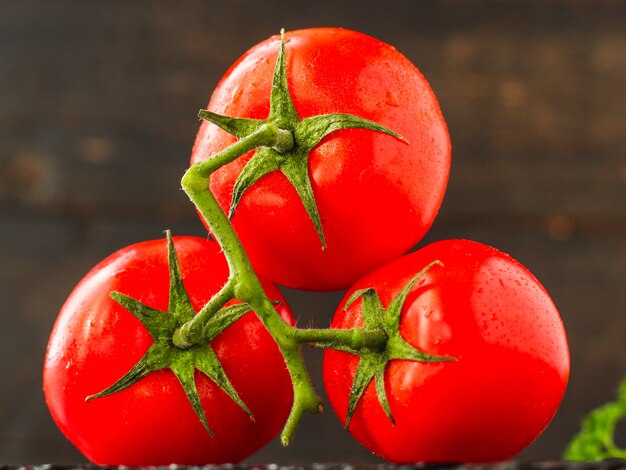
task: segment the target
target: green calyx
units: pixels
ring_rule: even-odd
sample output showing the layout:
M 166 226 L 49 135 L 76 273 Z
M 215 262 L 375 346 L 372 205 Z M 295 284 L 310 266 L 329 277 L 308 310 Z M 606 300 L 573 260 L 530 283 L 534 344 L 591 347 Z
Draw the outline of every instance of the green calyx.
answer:
M 348 428 L 352 417 L 361 398 L 370 382 L 374 380 L 378 399 L 384 411 L 390 420 L 395 424 L 387 396 L 384 375 L 388 363 L 396 359 L 423 362 L 433 362 L 456 361 L 453 357 L 435 356 L 419 350 L 408 343 L 400 334 L 399 328 L 401 311 L 409 293 L 422 276 L 435 265 L 444 266 L 440 261 L 434 261 L 418 273 L 389 304 L 385 310 L 375 289 L 363 289 L 355 291 L 346 303 L 344 309 L 349 308 L 357 299 L 362 299 L 363 333 L 371 333 L 376 332 L 383 333 L 387 341 L 375 343 L 370 347 L 356 349 L 349 346 L 329 343 L 318 343 L 319 346 L 339 350 L 361 356 L 350 393 L 345 427 Z
M 205 341 L 183 349 L 174 345 L 173 337 L 180 327 L 194 318 L 196 314 L 183 283 L 181 273 L 171 235 L 167 230 L 168 255 L 170 282 L 168 308 L 165 312 L 155 309 L 119 292 L 111 292 L 110 296 L 140 321 L 155 341 L 140 360 L 121 378 L 103 391 L 87 397 L 86 401 L 107 396 L 128 388 L 152 372 L 166 369 L 170 369 L 179 380 L 192 407 L 208 433 L 213 436 L 208 424 L 195 383 L 195 374 L 196 370 L 205 374 L 216 384 L 237 404 L 252 417 L 252 413 L 243 402 L 229 380 L 215 352 L 209 343 L 213 339 L 226 328 L 252 310 L 247 304 L 239 304 L 221 308 L 210 317 L 203 329 L 203 337 Z
M 267 120 L 257 120 L 242 118 L 234 118 L 220 115 L 204 110 L 200 110 L 199 117 L 211 122 L 240 139 L 244 139 L 260 129 L 264 125 L 271 123 L 284 131 L 289 131 L 292 137 L 281 139 L 280 144 L 271 147 L 261 146 L 247 163 L 236 181 L 229 210 L 229 218 L 232 218 L 243 195 L 252 185 L 264 176 L 274 171 L 280 171 L 295 188 L 314 226 L 324 249 L 326 244 L 322 225 L 309 176 L 308 161 L 309 153 L 317 146 L 324 137 L 338 130 L 352 128 L 361 128 L 384 133 L 404 141 L 400 135 L 374 122 L 349 114 L 326 114 L 300 119 L 296 111 L 288 89 L 286 69 L 284 31 L 281 31 L 281 45 L 274 71 L 270 100 L 270 112 Z

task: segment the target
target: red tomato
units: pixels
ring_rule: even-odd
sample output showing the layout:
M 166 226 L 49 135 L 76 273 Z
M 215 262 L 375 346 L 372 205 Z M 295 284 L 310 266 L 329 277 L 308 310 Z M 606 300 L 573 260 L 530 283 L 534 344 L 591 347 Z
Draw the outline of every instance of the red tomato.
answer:
M 371 381 L 357 406 L 348 429 L 361 444 L 385 459 L 398 463 L 429 462 L 468 462 L 497 461 L 512 457 L 531 443 L 548 424 L 561 401 L 569 375 L 569 355 L 566 337 L 561 318 L 548 294 L 534 276 L 514 259 L 496 249 L 471 241 L 451 240 L 434 243 L 392 262 L 357 282 L 346 295 L 346 299 L 357 289 L 374 287 L 385 307 L 420 270 L 434 260 L 440 260 L 445 266 L 433 266 L 418 282 L 406 299 L 400 318 L 400 334 L 412 346 L 428 354 L 455 358 L 454 362 L 423 363 L 403 360 L 390 360 L 385 370 L 384 382 L 395 427 L 384 413 Z M 344 352 L 327 350 L 324 359 L 324 381 L 330 402 L 341 420 L 345 423 L 349 396 L 359 358 Z M 333 328 L 349 328 L 362 325 L 360 299 L 344 311 L 345 298 L 332 321 Z
M 402 135 L 408 144 L 388 135 L 362 129 L 344 129 L 328 135 L 309 155 L 309 174 L 327 244 L 325 250 L 294 188 L 280 172 L 276 171 L 263 177 L 245 193 L 233 217 L 233 224 L 256 270 L 268 279 L 287 286 L 312 290 L 330 290 L 344 288 L 366 273 L 406 252 L 420 240 L 431 225 L 441 204 L 447 183 L 450 163 L 450 143 L 448 131 L 435 96 L 426 80 L 414 65 L 394 48 L 365 34 L 337 28 L 317 28 L 286 33 L 287 79 L 291 96 L 300 119 L 326 113 L 347 113 L 376 122 Z M 208 105 L 209 111 L 236 117 L 267 119 L 273 72 L 281 38 L 274 36 L 252 48 L 235 63 L 220 81 Z M 215 125 L 203 122 L 197 135 L 191 158 L 192 163 L 205 160 L 234 142 L 235 138 Z M 220 169 L 211 177 L 211 189 L 224 210 L 228 211 L 235 182 L 252 153 Z
M 116 290 L 159 310 L 168 311 L 169 280 L 166 240 L 156 240 L 133 245 L 116 252 L 92 269 L 74 290 L 62 308 L 51 335 L 45 360 L 43 380 L 46 400 L 54 420 L 71 442 L 93 463 L 109 465 L 152 465 L 238 462 L 266 444 L 279 432 L 287 417 L 293 397 L 290 378 L 275 342 L 254 313 L 249 313 L 229 327 L 212 341 L 211 345 L 238 394 L 254 415 L 254 421 L 204 374 L 196 371 L 195 380 L 208 423 L 215 437 L 210 437 L 193 409 L 177 379 L 170 369 L 151 373 L 130 387 L 106 397 L 85 401 L 87 396 L 100 392 L 123 376 L 146 352 L 154 341 L 144 326 L 130 313 L 109 297 L 110 292 Z M 228 276 L 228 269 L 222 252 L 216 243 L 193 237 L 176 237 L 174 240 L 184 283 L 196 312 L 223 286 Z M 273 285 L 264 284 L 270 298 L 285 301 Z M 291 322 L 291 315 L 286 307 L 279 307 L 281 316 Z

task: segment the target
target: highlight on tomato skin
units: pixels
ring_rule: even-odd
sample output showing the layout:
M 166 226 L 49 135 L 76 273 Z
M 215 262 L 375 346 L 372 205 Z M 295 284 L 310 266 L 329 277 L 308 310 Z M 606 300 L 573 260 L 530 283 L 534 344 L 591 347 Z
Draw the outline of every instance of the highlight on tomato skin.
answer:
M 444 197 L 450 169 L 451 148 L 448 130 L 434 92 L 420 71 L 395 48 L 363 33 L 339 28 L 314 28 L 286 32 L 286 69 L 289 92 L 300 119 L 328 113 L 346 113 L 376 122 L 401 135 L 406 141 L 364 129 L 342 129 L 327 136 L 308 155 L 308 173 L 327 245 L 325 249 L 295 189 L 280 171 L 273 171 L 255 182 L 244 194 L 233 215 L 232 222 L 256 270 L 268 280 L 293 288 L 321 291 L 343 289 L 373 269 L 409 251 L 425 234 L 432 224 Z M 208 111 L 231 116 L 258 119 L 268 119 L 273 70 L 280 47 L 280 36 L 274 36 L 253 47 L 234 63 L 218 84 L 208 105 Z M 206 160 L 237 140 L 216 125 L 203 121 L 197 135 L 191 157 L 191 164 Z M 251 157 L 251 153 L 221 168 L 211 176 L 211 189 L 223 209 L 228 213 L 236 181 Z
M 265 445 L 279 433 L 288 415 L 293 399 L 291 380 L 275 341 L 253 312 L 246 314 L 216 337 L 210 344 L 238 394 L 254 416 L 254 420 L 202 372 L 195 371 L 195 383 L 209 427 L 215 437 L 210 436 L 193 410 L 177 377 L 168 369 L 150 373 L 130 387 L 111 395 L 86 401 L 86 397 L 102 391 L 124 375 L 146 352 L 154 342 L 147 330 L 135 317 L 109 296 L 110 291 L 118 291 L 163 312 L 167 311 L 170 281 L 166 242 L 165 238 L 131 245 L 116 252 L 94 267 L 77 285 L 61 309 L 50 337 L 44 364 L 43 387 L 46 401 L 53 419 L 64 434 L 90 461 L 100 465 L 126 465 L 133 466 L 181 464 L 195 465 L 239 462 Z M 183 282 L 195 311 L 199 310 L 224 284 L 229 273 L 223 253 L 217 243 L 196 237 L 173 237 Z M 286 321 L 293 324 L 293 318 L 284 298 L 273 284 L 264 282 L 263 286 L 271 299 L 280 301 L 277 310 Z
M 349 328 L 362 325 L 361 302 L 354 302 L 344 311 L 345 300 L 357 289 L 374 288 L 385 307 L 414 275 L 434 260 L 439 260 L 444 266 L 434 266 L 420 279 L 407 298 L 402 311 L 399 333 L 414 347 L 429 354 L 453 357 L 455 361 L 428 363 L 394 360 L 387 364 L 384 381 L 394 425 L 382 409 L 372 380 L 357 406 L 348 429 L 354 438 L 371 451 L 389 461 L 397 463 L 436 462 L 492 462 L 512 458 L 536 439 L 553 417 L 565 393 L 570 367 L 568 344 L 562 320 L 553 302 L 542 285 L 527 269 L 508 255 L 492 247 L 466 240 L 446 240 L 431 244 L 386 265 L 361 279 L 351 287 L 332 320 L 332 328 Z M 331 404 L 341 421 L 345 423 L 350 391 L 359 362 L 359 356 L 326 349 L 323 366 L 324 384 Z

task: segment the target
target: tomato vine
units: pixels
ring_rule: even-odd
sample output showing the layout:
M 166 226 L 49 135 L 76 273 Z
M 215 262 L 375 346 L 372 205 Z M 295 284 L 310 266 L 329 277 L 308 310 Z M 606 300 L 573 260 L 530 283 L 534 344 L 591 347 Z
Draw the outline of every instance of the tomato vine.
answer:
M 390 346 L 400 342 L 397 321 L 390 329 L 378 324 L 345 330 L 331 329 L 301 329 L 290 325 L 279 315 L 264 289 L 229 219 L 210 190 L 210 176 L 220 168 L 252 150 L 256 150 L 255 156 L 248 162 L 236 184 L 229 216 L 233 213 L 242 194 L 259 178 L 271 171 L 280 170 L 297 191 L 324 247 L 325 239 L 309 178 L 307 160 L 309 152 L 326 136 L 341 129 L 360 128 L 387 134 L 392 138 L 404 140 L 400 135 L 377 123 L 349 114 L 328 114 L 299 119 L 289 92 L 286 73 L 284 35 L 282 30 L 280 48 L 276 63 L 271 94 L 269 118 L 265 121 L 224 116 L 200 109 L 199 117 L 207 120 L 236 136 L 239 140 L 207 160 L 196 163 L 189 168 L 181 180 L 182 188 L 196 207 L 222 249 L 230 272 L 227 282 L 197 313 L 193 312 L 183 285 L 173 243 L 169 234 L 170 298 L 167 316 L 121 293 L 111 292 L 112 298 L 139 319 L 156 341 L 143 358 L 115 383 L 86 399 L 100 398 L 123 390 L 154 371 L 170 368 L 178 378 L 192 407 L 208 432 L 210 431 L 194 382 L 194 370 L 198 369 L 207 375 L 243 409 L 253 416 L 233 387 L 208 343 L 247 312 L 254 311 L 274 339 L 283 357 L 292 381 L 293 391 L 293 404 L 281 435 L 283 445 L 289 444 L 304 413 L 319 413 L 322 409 L 322 402 L 312 383 L 301 353 L 302 343 L 311 343 L 326 348 L 348 350 L 357 355 L 363 355 L 365 362 L 378 358 L 377 382 L 387 362 L 395 356 L 422 361 L 444 361 L 450 359 L 428 355 L 403 342 L 400 356 L 391 354 Z M 359 384 L 362 391 L 372 377 L 361 377 Z M 239 300 L 243 305 L 224 307 L 231 300 Z M 352 401 L 355 407 L 360 396 L 355 396 Z M 380 403 L 387 403 L 382 393 Z M 401 303 L 395 309 L 398 316 Z
M 362 128 L 385 133 L 394 138 L 403 139 L 400 135 L 376 123 L 349 114 L 335 114 L 321 115 L 299 120 L 288 91 L 285 62 L 284 30 L 274 73 L 269 119 L 265 121 L 220 116 L 201 109 L 199 116 L 218 125 L 240 139 L 219 153 L 204 161 L 194 164 L 182 178 L 182 187 L 206 222 L 213 235 L 222 247 L 230 268 L 230 276 L 228 282 L 200 313 L 179 328 L 173 336 L 173 343 L 182 350 L 207 340 L 202 334 L 206 320 L 228 301 L 235 298 L 249 305 L 273 336 L 283 356 L 292 379 L 294 396 L 292 409 L 281 435 L 281 441 L 285 446 L 289 443 L 303 414 L 307 412 L 316 413 L 321 411 L 322 403 L 312 384 L 300 351 L 301 343 L 315 343 L 336 347 L 347 347 L 356 353 L 387 344 L 388 336 L 383 329 L 357 329 L 346 331 L 327 329 L 299 329 L 286 324 L 280 317 L 267 297 L 235 231 L 209 188 L 211 174 L 222 166 L 257 148 L 255 156 L 247 165 L 238 182 L 231 207 L 231 215 L 243 191 L 267 172 L 280 169 L 295 187 L 318 233 L 321 243 L 325 244 L 321 223 L 309 181 L 307 159 L 308 153 L 327 135 L 337 130 L 349 128 Z

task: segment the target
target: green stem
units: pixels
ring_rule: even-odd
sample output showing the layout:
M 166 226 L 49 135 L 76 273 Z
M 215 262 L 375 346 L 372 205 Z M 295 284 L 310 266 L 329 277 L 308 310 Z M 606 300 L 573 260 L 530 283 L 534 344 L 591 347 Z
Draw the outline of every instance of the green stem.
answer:
M 203 317 L 199 320 L 194 319 L 177 330 L 174 336 L 175 344 L 185 347 L 201 341 L 201 336 L 196 336 L 196 332 L 202 331 L 203 322 L 216 311 L 225 299 L 234 297 L 249 304 L 274 338 L 283 356 L 293 383 L 294 400 L 289 417 L 281 435 L 284 446 L 291 442 L 296 426 L 305 412 L 321 412 L 321 400 L 315 392 L 301 354 L 300 344 L 292 339 L 292 333 L 295 329 L 282 320 L 265 293 L 244 249 L 235 231 L 209 188 L 210 176 L 212 172 L 242 155 L 260 146 L 274 147 L 283 150 L 288 142 L 294 143 L 291 132 L 279 129 L 270 123 L 261 126 L 258 130 L 205 161 L 193 165 L 184 175 L 182 181 L 183 188 L 206 222 L 217 241 L 221 245 L 230 269 L 230 275 L 226 285 L 220 292 L 217 300 L 212 299 L 201 311 Z
M 232 283 L 229 281 L 223 286 L 221 290 L 210 299 L 192 320 L 182 325 L 174 334 L 172 339 L 175 346 L 182 349 L 186 349 L 194 345 L 204 341 L 204 327 L 211 316 L 221 308 L 230 300 L 234 297 Z
M 182 179 L 182 187 L 204 218 L 216 239 L 224 251 L 230 270 L 231 278 L 236 278 L 241 275 L 240 268 L 249 268 L 250 262 L 229 221 L 209 189 L 209 179 L 211 174 L 220 167 L 251 151 L 260 146 L 283 148 L 290 142 L 293 146 L 293 137 L 291 132 L 283 130 L 270 123 L 266 123 L 248 136 L 236 142 L 219 153 L 204 161 L 194 164 L 185 174 Z
M 299 343 L 323 343 L 325 348 L 333 348 L 333 346 L 340 346 L 347 347 L 354 350 L 360 350 L 364 348 L 383 351 L 387 342 L 388 338 L 385 332 L 381 330 L 366 330 L 363 328 L 353 328 L 351 329 L 295 329 L 292 333 L 294 340 Z
M 275 310 L 273 305 L 261 288 L 257 295 L 250 300 L 250 305 L 274 338 L 280 350 L 292 380 L 293 392 L 293 403 L 289 416 L 281 434 L 281 442 L 285 446 L 291 442 L 298 424 L 305 413 L 320 413 L 322 409 L 321 399 L 315 391 L 301 353 L 301 344 L 293 339 L 293 333 L 299 330 L 284 322 Z
M 301 353 L 301 344 L 306 342 L 325 343 L 325 347 L 344 346 L 357 350 L 365 347 L 383 350 L 388 339 L 383 331 L 367 331 L 357 328 L 347 330 L 333 329 L 309 329 L 301 330 L 290 326 L 282 319 L 267 296 L 231 223 L 210 190 L 210 176 L 215 170 L 260 146 L 270 147 L 279 152 L 287 151 L 294 146 L 293 134 L 270 123 L 266 123 L 252 133 L 208 159 L 191 166 L 182 179 L 182 187 L 204 219 L 215 238 L 222 248 L 230 270 L 229 279 L 225 285 L 203 308 L 195 317 L 177 330 L 173 337 L 174 344 L 183 349 L 205 341 L 203 330 L 211 316 L 233 298 L 248 303 L 274 338 L 282 354 L 292 381 L 294 395 L 292 409 L 281 434 L 281 442 L 286 446 L 292 439 L 296 428 L 304 413 L 318 413 L 322 411 L 321 399 L 314 390 Z

